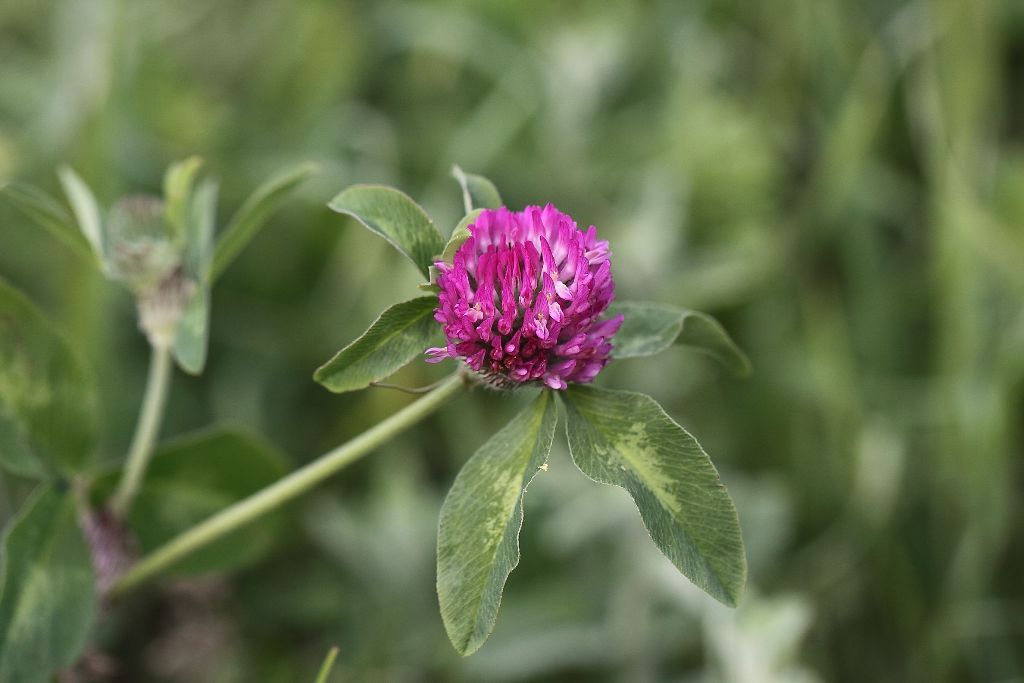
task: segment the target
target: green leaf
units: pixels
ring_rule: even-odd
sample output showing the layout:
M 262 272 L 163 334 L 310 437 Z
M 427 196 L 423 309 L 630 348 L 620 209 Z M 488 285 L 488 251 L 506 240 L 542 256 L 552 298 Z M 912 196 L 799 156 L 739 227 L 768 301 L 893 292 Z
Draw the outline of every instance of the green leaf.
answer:
M 167 222 L 179 240 L 186 237 L 189 218 L 192 190 L 203 162 L 197 155 L 171 165 L 166 172 L 164 179 L 164 192 L 165 214 Z
M 497 188 L 489 179 L 479 175 L 466 173 L 456 164 L 452 169 L 452 174 L 462 188 L 465 210 L 467 214 L 476 209 L 495 209 L 501 207 L 503 203 Z
M 455 254 L 462 245 L 471 235 L 468 228 L 480 214 L 482 210 L 473 210 L 463 218 L 453 231 L 441 254 L 437 259 L 452 264 Z M 434 264 L 428 267 L 428 282 L 418 285 L 419 290 L 437 293 L 441 290 L 437 284 L 438 270 Z
M 213 249 L 212 243 L 215 219 L 217 188 L 213 181 L 208 180 L 203 182 L 193 194 L 189 208 L 190 215 L 186 222 L 186 242 L 185 261 L 186 269 L 196 286 L 179 322 L 172 350 L 175 360 L 184 371 L 196 375 L 201 373 L 205 365 L 208 346 L 210 310 L 210 272 Z
M 433 265 L 428 268 L 428 281 L 424 283 L 420 283 L 417 287 L 419 290 L 437 295 L 441 291 L 440 287 L 437 283 L 437 280 L 439 273 L 438 269 Z
M 37 478 L 45 478 L 51 474 L 49 463 L 38 455 L 32 445 L 31 438 L 24 423 L 14 412 L 13 408 L 4 401 L 0 401 L 0 466 L 9 471 L 26 477 Z
M 95 197 L 88 185 L 69 167 L 65 166 L 58 169 L 58 175 L 81 231 L 91 246 L 97 258 L 101 264 L 106 264 L 106 237 L 99 206 Z
M 187 272 L 194 278 L 209 285 L 214 253 L 213 238 L 215 229 L 218 188 L 216 182 L 208 179 L 201 183 L 191 196 L 187 209 L 186 232 L 185 264 Z
M 383 237 L 413 262 L 425 277 L 429 276 L 428 269 L 436 256 L 442 252 L 445 243 L 441 235 L 424 210 L 405 194 L 393 188 L 375 185 L 355 185 L 343 191 L 328 204 L 334 211 L 352 216 L 368 229 Z
M 343 349 L 315 372 L 314 379 L 330 390 L 337 393 L 361 389 L 390 375 L 424 352 L 430 345 L 438 341 L 441 327 L 433 320 L 433 312 L 437 305 L 437 297 L 425 296 L 397 304 L 385 310 L 364 334 Z
M 482 211 L 482 209 L 478 209 L 470 212 L 463 218 L 453 231 L 441 254 L 440 260 L 450 264 L 453 262 L 454 256 L 460 247 L 470 238 L 471 234 L 469 230 L 469 226 L 474 223 Z
M 215 281 L 224 271 L 295 188 L 319 170 L 315 164 L 303 163 L 272 178 L 262 185 L 245 201 L 232 218 L 218 241 L 213 259 L 211 280 Z
M 246 434 L 230 430 L 214 429 L 174 440 L 159 448 L 149 466 L 144 483 L 129 513 L 129 524 L 138 537 L 143 553 L 149 553 L 199 522 L 276 481 L 287 472 L 285 459 L 277 450 Z M 273 544 L 282 527 L 281 513 L 273 513 L 224 537 L 175 565 L 173 573 L 190 575 L 235 569 L 258 560 Z M 93 492 L 101 499 L 113 491 L 118 479 L 116 471 L 97 480 Z
M 73 473 L 82 471 L 88 465 L 95 439 L 95 418 L 96 400 L 91 377 L 71 348 L 31 302 L 0 279 L 0 465 L 24 476 L 45 477 L 57 472 Z
M 175 332 L 175 337 L 171 351 L 176 362 L 183 371 L 193 375 L 200 375 L 204 367 L 207 355 L 210 317 L 210 286 L 204 283 L 198 285 L 187 302 Z
M 8 529 L 3 542 L 0 603 L 0 683 L 32 683 L 50 680 L 52 671 L 71 665 L 85 646 L 96 609 L 95 582 L 89 551 L 77 524 L 74 501 L 68 491 L 59 492 L 49 487 L 36 494 Z
M 466 656 L 476 651 L 493 631 L 505 581 L 520 559 L 518 535 L 523 521 L 522 500 L 528 485 L 547 460 L 553 440 L 557 417 L 554 401 L 545 390 L 525 409 L 478 450 L 461 470 L 445 500 L 440 513 L 437 555 L 437 587 L 442 617 L 451 642 L 459 653 Z
M 675 342 L 713 357 L 738 376 L 748 376 L 752 370 L 749 359 L 730 337 L 724 328 L 712 317 L 704 313 L 663 304 L 644 302 L 614 302 L 609 308 L 609 316 L 624 314 L 624 320 L 622 326 L 613 339 L 613 356 L 618 359 L 653 355 L 665 350 Z
M 735 606 L 743 590 L 746 576 L 746 564 L 740 528 L 735 508 L 710 459 L 693 437 L 667 415 L 653 399 L 643 394 L 574 385 L 565 394 L 568 438 L 571 456 L 581 471 L 595 481 L 622 487 L 630 493 L 654 542 L 679 570 L 699 587 L 726 605 Z
M 13 182 L 4 186 L 0 191 L 22 213 L 48 231 L 58 239 L 78 253 L 95 262 L 96 256 L 89 242 L 76 225 L 74 220 L 56 200 L 46 193 L 36 187 L 21 183 Z

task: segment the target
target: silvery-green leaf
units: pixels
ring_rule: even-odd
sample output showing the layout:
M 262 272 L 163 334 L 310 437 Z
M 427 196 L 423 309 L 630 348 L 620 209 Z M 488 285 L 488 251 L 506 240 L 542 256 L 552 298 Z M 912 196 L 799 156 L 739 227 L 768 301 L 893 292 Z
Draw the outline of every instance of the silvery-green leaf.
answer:
M 317 171 L 316 164 L 303 163 L 272 178 L 255 190 L 233 216 L 217 242 L 212 265 L 211 280 L 215 281 L 226 269 L 238 254 L 252 239 L 293 190 Z
M 164 193 L 165 215 L 168 224 L 171 228 L 173 233 L 178 240 L 186 238 L 190 209 L 192 190 L 203 162 L 199 157 L 194 156 L 171 165 L 165 174 L 163 186 Z
M 58 175 L 81 231 L 90 244 L 98 260 L 102 263 L 106 263 L 106 237 L 100 208 L 92 191 L 72 168 L 65 166 L 58 169 Z
M 456 164 L 452 169 L 452 175 L 458 182 L 462 190 L 465 209 L 467 214 L 476 209 L 495 209 L 501 207 L 503 203 L 499 193 L 494 184 L 484 176 L 466 173 Z
M 96 400 L 91 376 L 69 345 L 28 299 L 0 279 L 0 465 L 25 476 L 46 477 L 56 472 L 73 473 L 82 471 L 90 463 L 95 437 Z
M 612 354 L 616 359 L 654 355 L 665 350 L 675 342 L 715 358 L 736 375 L 745 376 L 750 374 L 751 366 L 748 358 L 716 320 L 707 314 L 664 304 L 647 302 L 616 301 L 609 307 L 608 316 L 624 314 L 623 325 L 613 338 L 614 348 Z
M 77 524 L 75 506 L 70 492 L 45 487 L 32 498 L 6 531 L 0 563 L 0 683 L 39 683 L 50 680 L 53 671 L 71 665 L 85 646 L 96 608 L 95 580 L 89 551 Z
M 547 461 L 553 439 L 557 417 L 555 405 L 549 391 L 543 391 L 533 402 L 483 445 L 462 468 L 445 500 L 440 514 L 437 555 L 437 587 L 441 613 L 448 635 L 456 650 L 465 656 L 477 651 L 493 630 L 505 582 L 520 560 L 518 536 L 523 522 L 522 500 L 529 483 Z
M 433 312 L 437 305 L 437 298 L 433 296 L 424 296 L 394 305 L 383 312 L 364 334 L 343 349 L 315 372 L 314 379 L 331 391 L 340 393 L 364 388 L 390 375 L 424 352 L 431 345 L 440 340 L 440 327 L 433 318 Z
M 445 242 L 425 211 L 408 196 L 396 189 L 377 185 L 355 185 L 343 191 L 330 202 L 329 207 L 334 211 L 352 216 L 368 229 L 383 237 L 414 263 L 425 277 L 429 276 L 428 269 L 436 256 L 442 252 Z
M 12 182 L 0 188 L 4 196 L 20 211 L 81 255 L 95 261 L 96 255 L 92 247 L 73 219 L 58 202 L 49 195 L 36 187 L 22 183 Z
M 742 593 L 746 576 L 746 561 L 736 510 L 711 461 L 695 439 L 678 424 L 651 398 L 643 394 L 573 384 L 564 394 L 567 417 L 567 432 L 571 456 L 581 471 L 595 481 L 622 487 L 631 495 L 654 542 L 682 573 L 708 594 L 727 605 L 734 606 Z

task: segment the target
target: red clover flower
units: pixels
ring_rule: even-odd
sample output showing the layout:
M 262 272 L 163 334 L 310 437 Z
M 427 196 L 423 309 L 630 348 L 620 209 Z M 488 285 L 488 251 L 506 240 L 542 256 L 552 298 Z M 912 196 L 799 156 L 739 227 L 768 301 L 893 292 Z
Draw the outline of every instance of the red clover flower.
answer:
M 607 240 L 598 240 L 594 225 L 581 232 L 573 219 L 550 204 L 544 207 L 529 206 L 519 213 L 503 208 L 482 211 L 469 228 L 470 236 L 459 248 L 450 264 L 438 260 L 439 305 L 434 317 L 442 325 L 449 344 L 445 347 L 427 349 L 429 363 L 451 358 L 463 358 L 472 369 L 483 374 L 493 384 L 507 388 L 539 380 L 553 389 L 566 389 L 568 382 L 590 383 L 609 360 L 612 338 L 622 324 L 623 315 L 600 320 L 615 295 Z

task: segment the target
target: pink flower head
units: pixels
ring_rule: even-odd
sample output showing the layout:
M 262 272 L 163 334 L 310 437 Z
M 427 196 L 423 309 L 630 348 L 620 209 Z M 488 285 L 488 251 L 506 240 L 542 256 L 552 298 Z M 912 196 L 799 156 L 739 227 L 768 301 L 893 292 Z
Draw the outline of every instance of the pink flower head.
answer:
M 429 363 L 449 358 L 463 358 L 472 369 L 485 375 L 492 382 L 504 388 L 539 380 L 553 389 L 565 389 L 568 382 L 590 383 L 609 360 L 612 337 L 622 324 L 622 315 L 599 321 L 615 295 L 607 241 L 597 239 L 595 226 L 581 232 L 572 218 L 549 204 L 545 207 L 529 206 L 519 213 L 503 208 L 483 211 L 469 227 L 470 237 L 460 246 L 451 264 L 438 260 L 439 305 L 433 317 L 442 324 L 448 343 L 446 347 L 427 349 Z

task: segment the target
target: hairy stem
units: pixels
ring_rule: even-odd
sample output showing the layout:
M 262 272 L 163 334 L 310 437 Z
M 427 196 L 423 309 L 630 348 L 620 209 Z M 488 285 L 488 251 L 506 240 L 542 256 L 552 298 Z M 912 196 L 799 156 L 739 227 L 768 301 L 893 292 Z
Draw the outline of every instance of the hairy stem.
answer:
M 146 469 L 159 433 L 165 410 L 166 400 L 169 391 L 172 367 L 170 349 L 154 345 L 152 349 L 146 389 L 140 414 L 122 476 L 111 501 L 111 507 L 115 515 L 122 518 L 126 516 L 143 480 Z
M 329 477 L 419 422 L 470 385 L 470 381 L 462 372 L 451 375 L 435 389 L 373 427 L 271 485 L 234 504 L 184 532 L 142 559 L 116 582 L 112 589 L 112 594 L 122 593 L 149 579 L 190 554 L 266 514 L 315 487 Z

